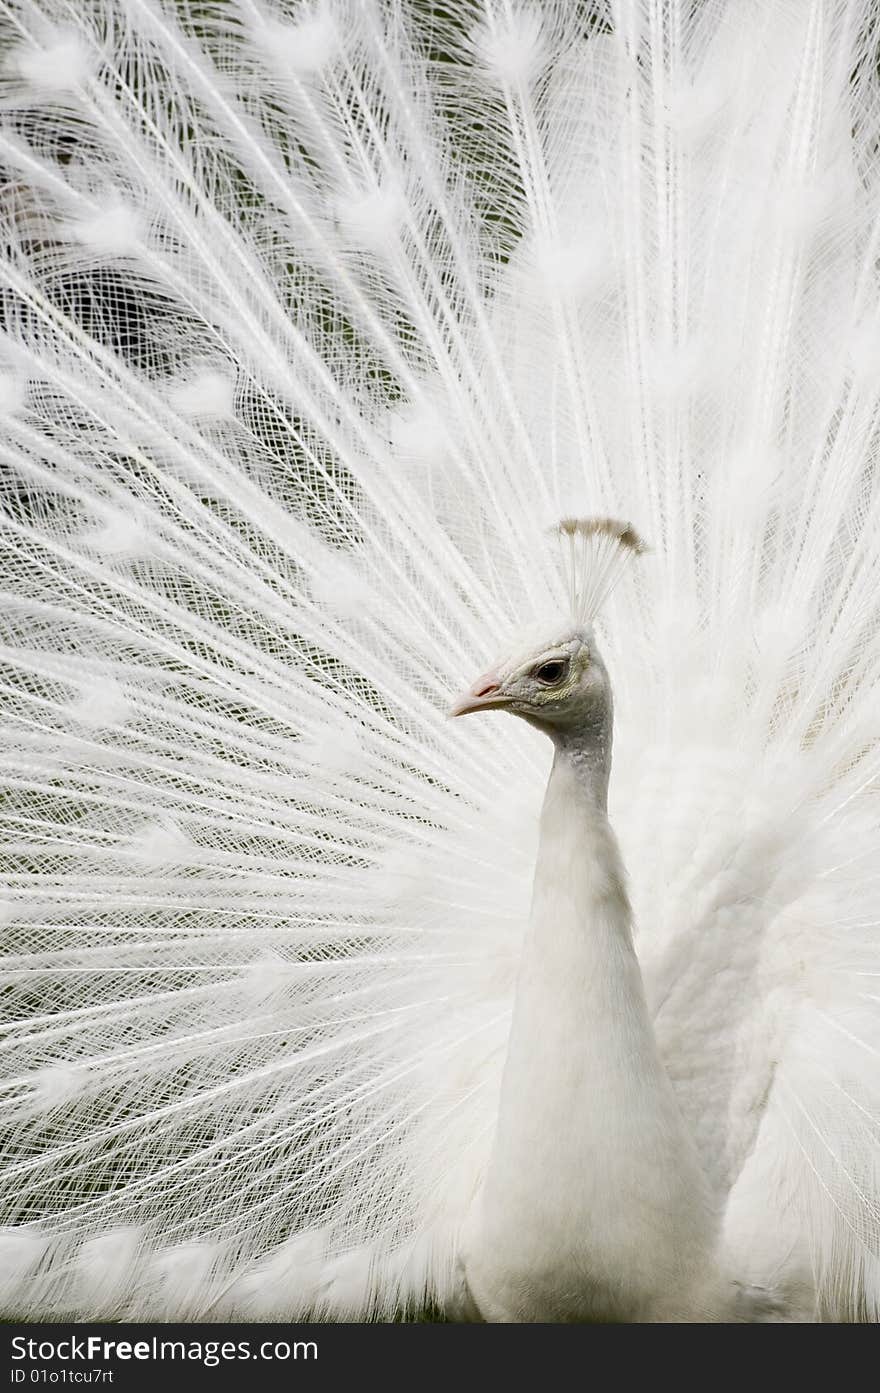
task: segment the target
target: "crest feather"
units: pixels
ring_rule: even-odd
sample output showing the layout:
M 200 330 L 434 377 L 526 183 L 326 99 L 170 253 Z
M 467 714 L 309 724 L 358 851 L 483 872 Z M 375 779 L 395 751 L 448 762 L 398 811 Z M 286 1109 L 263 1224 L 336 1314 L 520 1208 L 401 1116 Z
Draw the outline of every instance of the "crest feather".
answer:
M 555 528 L 561 544 L 563 570 L 573 617 L 579 625 L 591 623 L 623 572 L 631 557 L 643 554 L 649 548 L 629 522 L 607 517 L 563 518 Z

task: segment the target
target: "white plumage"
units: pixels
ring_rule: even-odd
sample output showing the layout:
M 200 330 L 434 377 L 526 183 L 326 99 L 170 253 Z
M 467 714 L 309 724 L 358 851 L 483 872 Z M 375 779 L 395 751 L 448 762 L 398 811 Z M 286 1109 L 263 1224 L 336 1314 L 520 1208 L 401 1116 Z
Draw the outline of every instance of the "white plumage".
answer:
M 489 1165 L 536 858 L 547 751 L 521 721 L 446 721 L 450 698 L 528 626 L 555 643 L 567 603 L 548 529 L 566 514 L 629 517 L 652 547 L 614 590 L 597 623 L 617 705 L 610 814 L 629 876 L 636 947 L 658 1050 L 718 1228 L 718 1264 L 748 1319 L 876 1319 L 880 1297 L 877 785 L 880 567 L 877 4 L 872 0 L 610 0 L 606 3 L 350 0 L 3 0 L 0 144 L 5 268 L 0 317 L 0 710 L 2 737 L 0 908 L 8 986 L 0 1042 L 4 1121 L 0 1301 L 9 1315 L 358 1318 L 468 1308 L 467 1232 Z M 639 1243 L 605 1196 L 611 1256 Z M 561 1087 L 581 1046 L 575 1016 L 558 1072 Z

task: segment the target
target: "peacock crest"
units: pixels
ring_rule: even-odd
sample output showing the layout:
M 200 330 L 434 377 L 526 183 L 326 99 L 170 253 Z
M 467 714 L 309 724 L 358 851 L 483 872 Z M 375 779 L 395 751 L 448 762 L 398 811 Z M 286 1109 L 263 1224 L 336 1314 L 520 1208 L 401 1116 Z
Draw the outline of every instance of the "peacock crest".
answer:
M 559 540 L 562 570 L 572 619 L 579 627 L 591 624 L 632 560 L 649 549 L 631 523 L 609 517 L 573 518 L 569 517 L 561 520 L 554 530 Z

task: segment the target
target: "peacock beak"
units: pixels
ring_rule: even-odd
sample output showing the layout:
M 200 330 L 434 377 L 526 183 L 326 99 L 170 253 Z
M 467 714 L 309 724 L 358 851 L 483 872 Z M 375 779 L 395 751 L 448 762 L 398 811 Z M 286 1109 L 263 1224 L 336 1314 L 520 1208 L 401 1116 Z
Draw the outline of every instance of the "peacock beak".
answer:
M 487 709 L 506 706 L 509 698 L 503 694 L 500 680 L 496 674 L 491 672 L 483 675 L 473 685 L 450 709 L 448 714 L 451 718 Z

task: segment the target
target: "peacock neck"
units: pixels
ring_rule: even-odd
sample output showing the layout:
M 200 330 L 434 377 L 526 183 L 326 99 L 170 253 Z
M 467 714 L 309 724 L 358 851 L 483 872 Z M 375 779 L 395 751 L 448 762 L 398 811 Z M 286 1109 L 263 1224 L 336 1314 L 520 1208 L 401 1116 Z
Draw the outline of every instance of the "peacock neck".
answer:
M 491 1318 L 517 1320 L 650 1319 L 685 1297 L 709 1248 L 712 1224 L 699 1165 L 658 1053 L 633 944 L 623 865 L 606 812 L 611 743 L 609 720 L 584 737 L 559 738 L 543 810 L 531 916 L 520 970 L 491 1161 L 473 1217 L 467 1276 L 478 1305 Z
M 572 802 L 576 801 L 584 811 L 590 809 L 599 817 L 607 819 L 608 788 L 610 779 L 612 738 L 610 717 L 596 722 L 588 740 L 579 732 L 560 732 L 554 736 L 555 756 L 545 802 L 545 809 L 555 782 L 561 785 L 569 783 Z

